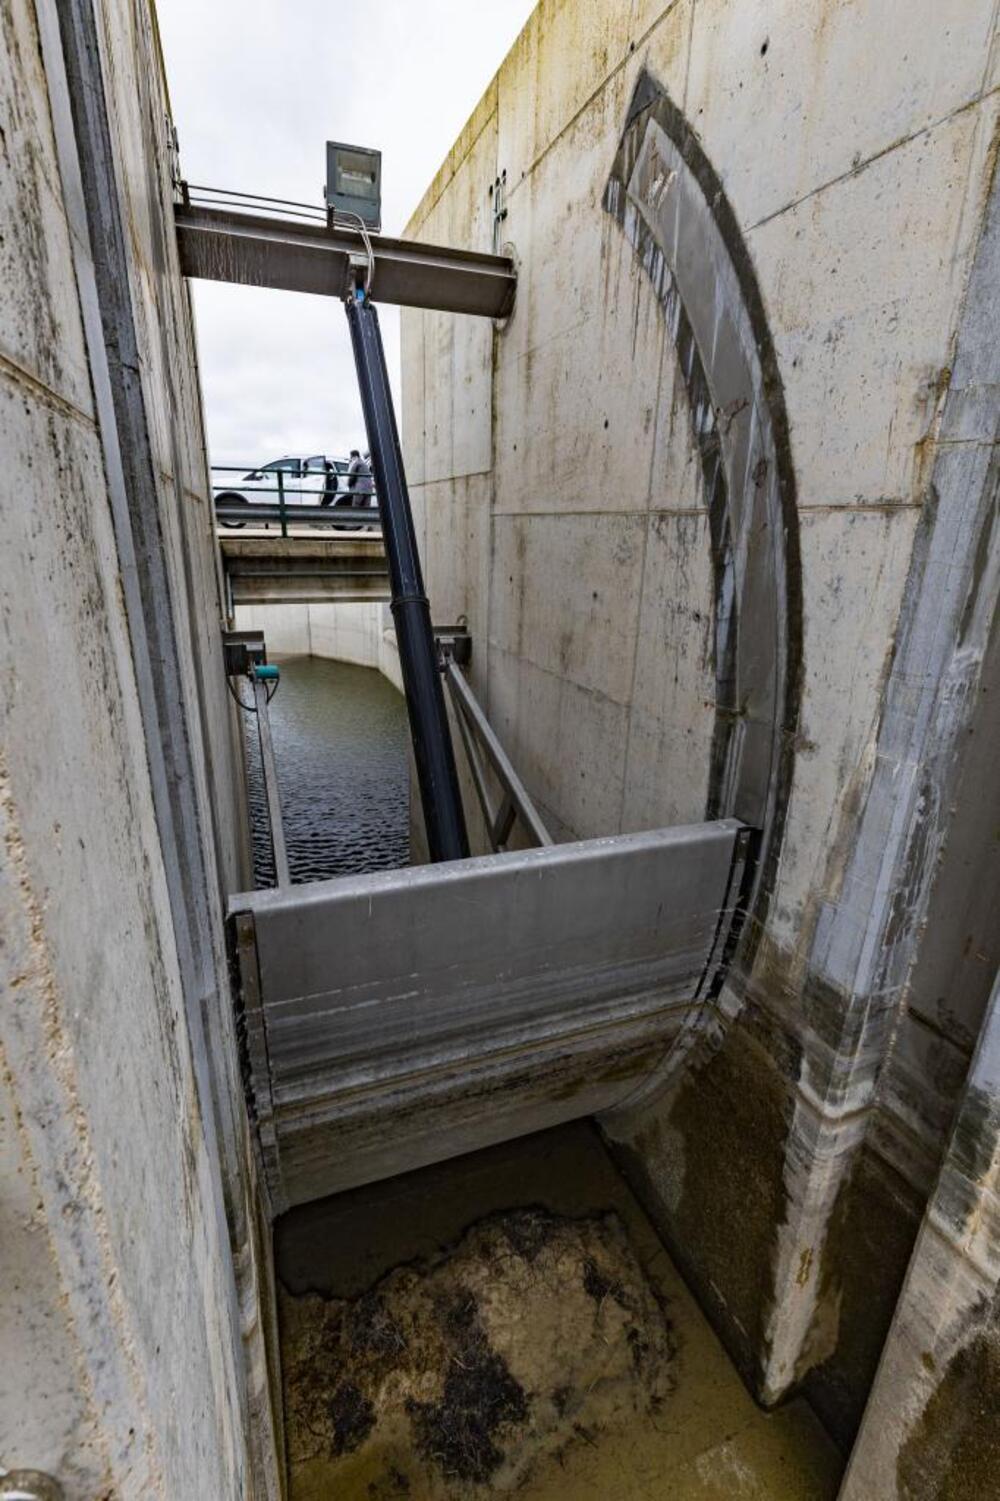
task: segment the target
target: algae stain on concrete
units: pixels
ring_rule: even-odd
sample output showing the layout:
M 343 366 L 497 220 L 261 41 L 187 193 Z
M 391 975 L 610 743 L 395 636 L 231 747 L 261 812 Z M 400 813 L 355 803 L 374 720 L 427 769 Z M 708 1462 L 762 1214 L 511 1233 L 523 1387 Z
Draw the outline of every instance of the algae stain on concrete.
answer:
M 1000 1469 L 1000 1334 L 994 1329 L 979 1334 L 954 1356 L 941 1383 L 932 1396 L 916 1428 L 901 1451 L 898 1466 L 900 1501 L 983 1501 L 996 1494 Z
M 919 1228 L 921 1207 L 917 1194 L 901 1177 L 869 1151 L 862 1151 L 853 1171 L 841 1184 L 832 1210 L 821 1257 L 815 1321 L 833 1327 L 830 1353 L 805 1373 L 803 1389 L 843 1452 L 848 1455 L 855 1439 Z M 806 1345 L 815 1348 L 815 1337 Z
M 721 1048 L 685 1077 L 673 1095 L 637 1120 L 635 1132 L 616 1136 L 613 1147 L 648 1210 L 717 1326 L 727 1330 L 730 1352 L 751 1388 L 759 1376 L 758 1361 L 772 1295 L 772 1262 L 776 1232 L 785 1215 L 784 1154 L 789 1107 L 786 1086 L 761 1047 L 752 1039 L 745 1021 L 725 1038 Z

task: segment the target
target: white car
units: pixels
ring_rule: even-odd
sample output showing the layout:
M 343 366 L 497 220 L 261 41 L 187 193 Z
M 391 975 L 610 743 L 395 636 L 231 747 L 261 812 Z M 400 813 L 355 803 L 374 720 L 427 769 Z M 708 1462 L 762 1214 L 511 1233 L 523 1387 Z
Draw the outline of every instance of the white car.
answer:
M 251 506 L 255 504 L 278 505 L 281 492 L 288 505 L 334 505 L 350 492 L 348 484 L 350 458 L 315 456 L 286 456 L 270 461 L 247 473 L 234 483 L 237 471 L 223 466 L 213 466 L 213 493 L 216 504 Z M 371 477 L 361 476 L 352 491 L 366 497 L 364 504 L 374 504 Z M 245 522 L 229 519 L 222 522 L 225 526 L 240 527 Z

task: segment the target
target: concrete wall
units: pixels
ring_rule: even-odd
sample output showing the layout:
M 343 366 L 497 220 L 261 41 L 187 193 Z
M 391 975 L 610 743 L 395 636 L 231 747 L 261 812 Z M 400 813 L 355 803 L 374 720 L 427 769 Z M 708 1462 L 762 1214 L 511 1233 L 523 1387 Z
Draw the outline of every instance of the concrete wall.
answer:
M 802 1383 L 846 1448 L 856 1431 L 950 1126 L 997 962 L 994 925 L 968 904 L 993 873 L 972 788 L 995 579 L 990 572 L 998 371 L 991 233 L 984 233 L 995 165 L 998 36 L 989 0 L 833 5 L 824 0 L 676 0 L 672 5 L 542 0 L 415 213 L 409 234 L 489 249 L 495 179 L 504 175 L 506 215 L 498 230 L 519 261 L 518 305 L 503 328 L 421 311 L 403 313 L 403 438 L 434 617 L 467 615 L 474 638 L 473 682 L 506 746 L 555 829 L 580 837 L 736 811 L 764 832 L 744 941 L 707 1027 L 664 1065 L 650 1094 L 604 1126 L 749 1382 L 769 1403 Z
M 267 651 L 270 658 L 310 654 L 310 606 L 303 604 L 262 606 L 237 606 L 234 613 L 234 624 L 236 630 L 260 630 L 264 632 Z
M 245 819 L 238 738 L 220 664 L 221 607 L 192 323 L 171 232 L 171 126 L 152 11 L 124 0 L 12 0 L 0 8 L 0 435 L 4 545 L 0 565 L 4 645 L 0 684 L 0 814 L 4 854 L 0 869 L 0 1085 L 4 1184 L 0 1216 L 5 1268 L 0 1340 L 0 1462 L 50 1471 L 72 1501 L 98 1497 L 276 1496 L 279 1475 L 266 1363 L 269 1259 L 246 1122 L 223 940 L 223 895 L 246 882 Z
M 252 606 L 238 606 L 235 613 L 236 629 L 262 629 L 270 656 L 313 655 L 376 668 L 402 693 L 398 652 L 388 607 L 382 604 L 350 603 L 346 604 L 307 604 Z
M 389 607 L 381 603 L 357 606 L 341 605 L 308 605 L 310 628 L 310 649 L 312 654 L 378 669 L 402 692 L 398 655 Z

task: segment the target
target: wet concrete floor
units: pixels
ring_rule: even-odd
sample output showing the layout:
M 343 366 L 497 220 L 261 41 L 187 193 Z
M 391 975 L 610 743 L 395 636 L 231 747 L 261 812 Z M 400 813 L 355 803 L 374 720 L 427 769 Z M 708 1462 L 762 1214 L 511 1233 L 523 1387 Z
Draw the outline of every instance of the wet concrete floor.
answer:
M 755 1405 L 590 1123 L 580 1122 L 294 1210 L 276 1226 L 291 1501 L 385 1501 L 393 1496 L 422 1501 L 514 1493 L 538 1501 L 670 1498 L 674 1501 L 824 1501 L 837 1493 L 841 1464 L 838 1452 L 804 1400 L 767 1415 Z

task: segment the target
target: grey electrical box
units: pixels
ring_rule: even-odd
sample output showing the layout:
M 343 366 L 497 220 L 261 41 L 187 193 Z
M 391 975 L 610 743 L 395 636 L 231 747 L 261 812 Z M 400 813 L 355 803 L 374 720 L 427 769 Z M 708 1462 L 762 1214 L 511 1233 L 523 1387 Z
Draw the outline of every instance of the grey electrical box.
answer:
M 381 221 L 381 151 L 335 142 L 327 142 L 326 149 L 327 159 L 326 204 L 334 213 L 345 212 L 358 215 L 369 229 L 379 230 Z

